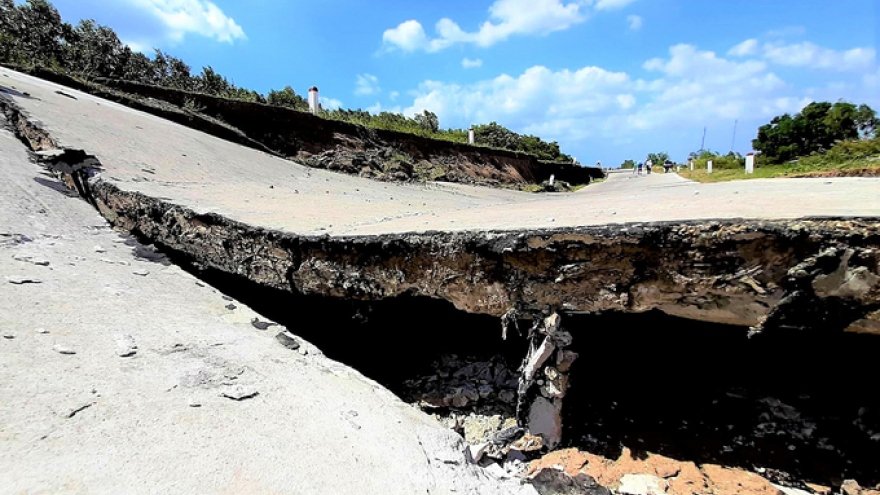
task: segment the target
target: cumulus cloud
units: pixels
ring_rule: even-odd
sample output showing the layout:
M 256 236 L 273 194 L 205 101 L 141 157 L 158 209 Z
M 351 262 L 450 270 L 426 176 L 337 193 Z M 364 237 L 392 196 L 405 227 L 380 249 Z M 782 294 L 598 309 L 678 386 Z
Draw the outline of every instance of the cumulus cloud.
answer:
M 775 41 L 762 44 L 756 39 L 748 39 L 738 44 L 728 51 L 728 55 L 736 57 L 746 57 L 758 55 L 769 62 L 777 65 L 843 72 L 868 70 L 876 65 L 876 49 L 865 47 L 858 47 L 842 51 L 824 48 L 810 42 L 792 43 L 786 43 Z
M 381 90 L 378 83 L 378 79 L 376 76 L 369 74 L 363 74 L 357 76 L 356 84 L 354 94 L 360 96 L 378 94 Z
M 405 51 L 414 51 L 424 48 L 427 44 L 427 37 L 422 26 L 418 21 L 413 20 L 409 20 L 402 23 L 395 28 L 386 30 L 383 34 L 383 41 L 386 45 L 395 47 Z
M 638 31 L 642 28 L 643 24 L 643 20 L 640 16 L 636 15 L 631 15 L 627 17 L 627 21 L 629 25 L 629 29 L 633 31 Z
M 483 64 L 483 60 L 479 59 L 472 60 L 468 58 L 464 58 L 462 61 L 462 67 L 466 69 L 477 68 L 481 67 Z
M 574 70 L 552 70 L 542 66 L 532 67 L 517 75 L 503 74 L 494 78 L 467 85 L 434 81 L 424 81 L 414 93 L 413 103 L 403 111 L 409 115 L 428 109 L 437 114 L 445 126 L 464 127 L 476 123 L 498 121 L 516 131 L 536 134 L 544 138 L 569 143 L 593 139 L 622 143 L 636 135 L 709 122 L 748 118 L 768 118 L 783 112 L 798 111 L 804 104 L 804 96 L 787 94 L 791 89 L 760 60 L 732 60 L 690 45 L 681 44 L 671 47 L 667 56 L 646 61 L 644 67 L 652 77 L 636 78 L 629 74 L 592 66 Z
M 133 5 L 141 9 L 160 21 L 165 27 L 167 36 L 174 41 L 182 41 L 187 34 L 196 34 L 222 42 L 231 43 L 239 39 L 246 39 L 244 29 L 212 2 L 205 0 L 126 0 Z
M 482 23 L 476 31 L 469 32 L 464 30 L 454 21 L 448 18 L 441 19 L 435 24 L 436 37 L 432 38 L 428 37 L 421 23 L 415 20 L 407 20 L 394 28 L 386 30 L 383 34 L 383 42 L 388 49 L 397 49 L 407 52 L 420 51 L 436 52 L 456 44 L 472 44 L 482 47 L 488 47 L 518 35 L 545 35 L 558 31 L 566 30 L 587 20 L 592 11 L 619 8 L 630 3 L 634 0 L 600 0 L 594 4 L 592 0 L 573 0 L 566 3 L 565 0 L 496 0 L 489 8 L 489 19 Z
M 803 42 L 794 44 L 772 43 L 765 44 L 763 56 L 772 63 L 789 66 L 838 71 L 855 71 L 868 69 L 874 66 L 877 52 L 872 48 L 860 47 L 842 51 L 824 48 L 809 42 Z
M 633 86 L 627 74 L 609 71 L 596 67 L 586 67 L 576 71 L 563 70 L 554 71 L 542 66 L 534 66 L 516 77 L 504 74 L 492 79 L 465 86 L 434 81 L 426 81 L 419 86 L 413 104 L 403 112 L 410 115 L 425 109 L 437 113 L 441 120 L 450 120 L 465 126 L 470 124 L 497 120 L 515 128 L 525 128 L 539 121 L 558 121 L 574 118 L 581 115 L 631 105 L 634 97 L 624 89 Z

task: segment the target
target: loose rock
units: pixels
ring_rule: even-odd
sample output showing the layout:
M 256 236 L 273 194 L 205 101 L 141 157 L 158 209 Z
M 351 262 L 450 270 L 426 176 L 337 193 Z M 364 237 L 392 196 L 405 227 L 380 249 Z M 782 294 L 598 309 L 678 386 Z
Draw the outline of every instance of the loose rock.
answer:
M 301 345 L 293 335 L 287 331 L 276 334 L 275 338 L 281 345 L 290 350 L 295 350 L 300 349 Z
M 73 355 L 77 353 L 73 350 L 64 346 L 57 344 L 53 346 L 53 350 L 54 350 L 59 353 L 65 355 Z
M 36 279 L 24 277 L 12 276 L 10 277 L 6 277 L 8 282 L 12 284 L 18 285 L 31 284 L 39 284 L 43 281 Z
M 240 401 L 252 398 L 260 394 L 256 389 L 252 387 L 242 386 L 237 386 L 225 391 L 220 395 L 222 396 L 236 401 Z
M 261 321 L 257 318 L 253 318 L 251 321 L 252 326 L 260 330 L 266 330 L 270 327 L 279 325 L 277 323 L 267 322 L 263 322 Z

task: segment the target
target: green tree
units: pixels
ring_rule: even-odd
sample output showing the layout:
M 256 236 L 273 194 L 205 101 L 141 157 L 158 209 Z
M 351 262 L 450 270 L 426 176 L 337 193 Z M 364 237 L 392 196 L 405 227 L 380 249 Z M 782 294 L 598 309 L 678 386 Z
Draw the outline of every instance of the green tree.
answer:
M 303 111 L 308 111 L 308 103 L 306 99 L 299 95 L 289 86 L 285 86 L 282 90 L 278 91 L 274 90 L 269 91 L 267 100 L 268 104 L 276 106 L 281 106 Z
M 414 114 L 414 121 L 422 129 L 431 133 L 437 133 L 440 129 L 439 119 L 436 114 L 425 109 L 422 114 Z
M 867 105 L 856 106 L 843 100 L 833 104 L 826 102 L 812 102 L 796 115 L 785 114 L 773 118 L 770 123 L 759 127 L 756 139 L 752 140 L 753 149 L 760 151 L 770 163 L 780 163 L 821 151 L 829 149 L 838 141 L 868 137 L 875 133 L 877 128 L 876 112 Z
M 631 169 L 635 168 L 636 164 L 634 160 L 628 159 L 623 162 L 620 167 L 622 169 Z
M 211 65 L 203 68 L 202 73 L 196 77 L 195 86 L 195 90 L 209 95 L 222 96 L 226 95 L 232 87 L 225 77 L 214 71 Z
M 646 160 L 651 160 L 654 166 L 658 166 L 662 165 L 665 161 L 669 159 L 668 153 L 664 152 L 657 153 L 648 153 Z

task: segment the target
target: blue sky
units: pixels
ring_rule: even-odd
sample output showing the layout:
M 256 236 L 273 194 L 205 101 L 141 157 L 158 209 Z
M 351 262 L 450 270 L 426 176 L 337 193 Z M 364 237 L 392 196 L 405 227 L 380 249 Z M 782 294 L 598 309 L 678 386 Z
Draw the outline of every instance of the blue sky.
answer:
M 89 18 L 114 28 L 124 41 L 139 49 L 158 47 L 188 62 L 196 72 L 208 64 L 241 86 L 264 92 L 290 84 L 300 95 L 317 84 L 326 105 L 411 113 L 427 109 L 438 114 L 442 126 L 461 128 L 494 120 L 516 131 L 559 142 L 563 150 L 585 163 L 615 166 L 627 158 L 642 159 L 649 152 L 666 151 L 680 161 L 700 146 L 704 126 L 708 128 L 705 147 L 718 151 L 748 152 L 758 126 L 785 112 L 795 112 L 811 101 L 843 99 L 880 109 L 880 73 L 877 61 L 877 37 L 880 32 L 880 0 L 448 0 L 441 2 L 406 0 L 326 0 L 306 2 L 291 0 L 53 0 L 66 22 Z

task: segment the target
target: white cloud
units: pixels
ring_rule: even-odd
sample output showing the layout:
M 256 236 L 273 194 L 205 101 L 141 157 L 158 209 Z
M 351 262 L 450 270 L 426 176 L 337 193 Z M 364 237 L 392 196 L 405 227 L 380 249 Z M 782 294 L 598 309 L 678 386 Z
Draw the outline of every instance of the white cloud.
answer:
M 321 105 L 321 107 L 328 110 L 332 110 L 342 108 L 343 104 L 340 100 L 332 98 L 324 97 L 319 97 L 319 101 Z
M 378 79 L 376 76 L 369 74 L 363 74 L 357 76 L 356 84 L 354 94 L 359 96 L 366 95 L 371 95 L 378 94 L 381 90 L 378 83 Z
M 427 109 L 438 114 L 442 121 L 451 119 L 463 126 L 473 123 L 484 123 L 495 120 L 514 128 L 525 129 L 537 122 L 546 121 L 560 122 L 586 114 L 603 111 L 631 104 L 634 98 L 623 89 L 632 85 L 629 77 L 623 73 L 607 71 L 596 67 L 586 67 L 576 71 L 563 70 L 554 72 L 544 66 L 534 66 L 517 77 L 504 74 L 493 79 L 466 86 L 427 80 L 419 86 L 412 105 L 403 112 L 408 115 Z
M 599 0 L 594 5 L 592 0 L 541 0 L 496 0 L 489 8 L 489 19 L 481 24 L 478 30 L 471 32 L 464 31 L 455 21 L 448 18 L 440 19 L 435 26 L 437 37 L 429 39 L 421 23 L 415 20 L 407 20 L 394 28 L 386 30 L 383 34 L 383 41 L 387 49 L 397 49 L 407 52 L 422 50 L 430 52 L 439 51 L 455 44 L 468 43 L 483 47 L 491 46 L 516 35 L 545 35 L 558 31 L 566 30 L 587 20 L 592 11 L 605 10 L 623 7 L 635 0 Z
M 598 0 L 595 5 L 595 10 L 609 10 L 622 8 L 634 2 L 636 0 Z
M 728 55 L 738 57 L 760 56 L 769 62 L 777 65 L 836 71 L 841 72 L 866 70 L 875 66 L 876 52 L 873 48 L 859 47 L 843 51 L 838 51 L 822 47 L 810 42 L 805 42 L 788 44 L 781 42 L 771 42 L 761 45 L 757 39 L 751 38 L 738 44 L 728 51 Z
M 628 74 L 590 66 L 575 70 L 551 70 L 542 66 L 535 66 L 514 77 L 506 74 L 469 85 L 426 80 L 415 92 L 413 103 L 403 111 L 408 115 L 427 109 L 438 114 L 443 126 L 464 127 L 471 124 L 497 121 L 518 132 L 533 133 L 545 138 L 570 144 L 598 138 L 606 142 L 632 140 L 633 136 L 713 122 L 749 118 L 768 118 L 783 112 L 797 111 L 803 104 L 803 95 L 789 96 L 790 88 L 760 60 L 732 61 L 690 45 L 677 45 L 670 48 L 668 57 L 647 60 L 643 68 L 656 74 L 650 79 L 636 79 Z
M 483 60 L 479 59 L 472 60 L 468 58 L 464 58 L 462 61 L 462 67 L 466 69 L 475 68 L 480 68 L 483 64 Z
M 763 55 L 767 60 L 780 65 L 839 71 L 867 70 L 874 66 L 877 52 L 872 48 L 859 47 L 844 51 L 838 51 L 821 47 L 809 42 L 803 42 L 794 44 L 772 43 L 765 44 L 763 48 Z
M 238 39 L 246 39 L 246 35 L 241 27 L 212 2 L 205 0 L 126 0 L 139 7 L 162 22 L 167 30 L 167 36 L 174 41 L 182 41 L 186 35 L 191 33 L 214 39 L 221 42 L 231 43 Z
M 402 23 L 395 28 L 386 30 L 383 34 L 383 41 L 386 45 L 396 47 L 404 51 L 413 51 L 424 48 L 427 43 L 427 38 L 422 25 L 417 21 L 413 20 L 409 20 Z
M 638 31 L 642 28 L 643 24 L 643 20 L 640 16 L 636 15 L 631 15 L 627 17 L 627 21 L 629 25 L 629 29 L 633 31 Z
M 390 101 L 394 101 L 399 97 L 400 93 L 398 91 L 394 91 L 390 93 L 389 98 L 392 100 Z
M 740 43 L 729 50 L 727 54 L 731 56 L 742 57 L 756 55 L 759 51 L 760 46 L 757 39 L 749 39 Z

